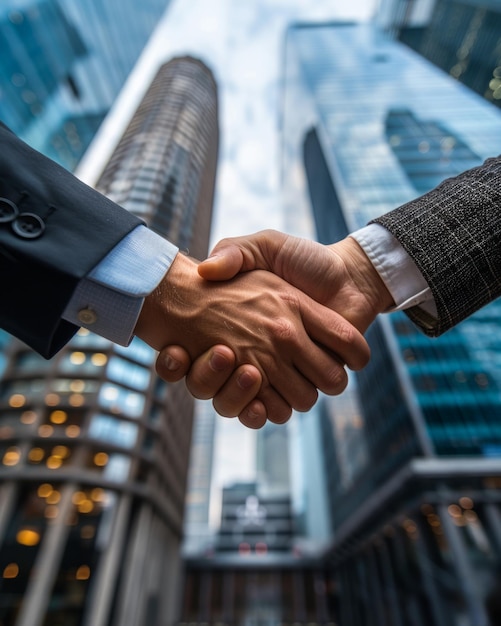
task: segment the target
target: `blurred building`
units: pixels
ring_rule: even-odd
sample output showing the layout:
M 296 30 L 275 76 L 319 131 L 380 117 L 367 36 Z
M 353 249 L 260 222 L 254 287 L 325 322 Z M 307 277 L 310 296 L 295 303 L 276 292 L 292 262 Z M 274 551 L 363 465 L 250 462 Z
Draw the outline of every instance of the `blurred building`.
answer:
M 383 0 L 379 9 L 378 22 L 395 37 L 415 50 L 421 55 L 455 78 L 498 106 L 501 106 L 501 4 L 496 0 Z
M 256 451 L 256 468 L 257 476 L 256 480 L 259 485 L 261 492 L 269 494 L 290 494 L 290 488 L 289 432 L 286 427 L 268 422 L 265 427 L 261 429 L 257 432 Z
M 183 554 L 187 556 L 205 551 L 208 545 L 212 544 L 214 531 L 211 526 L 210 513 L 211 505 L 215 436 L 216 414 L 211 403 L 206 401 L 195 402 L 195 415 L 193 427 L 190 462 L 185 505 Z
M 150 625 L 171 624 L 179 599 L 180 546 L 194 404 L 183 384 L 169 385 L 156 377 L 153 366 L 157 353 L 135 338 L 128 348 L 120 347 L 83 330 L 51 361 L 46 361 L 15 340 L 6 349 L 7 362 L 0 383 L 0 618 L 1 626 Z M 171 61 L 160 68 L 96 185 L 99 190 L 126 208 L 144 218 L 153 229 L 201 257 L 207 252 L 218 147 L 218 113 L 216 85 L 210 71 L 199 61 L 186 57 Z
M 323 400 L 316 413 L 298 422 L 303 453 L 295 453 L 296 474 L 308 476 L 320 463 L 326 484 L 302 479 L 304 531 L 312 536 L 311 491 L 323 493 L 329 505 L 330 545 L 323 555 L 338 583 L 339 623 L 348 626 L 385 625 L 486 626 L 485 597 L 499 575 L 501 562 L 501 303 L 496 301 L 438 339 L 431 340 L 419 332 L 402 313 L 379 317 L 366 334 L 372 349 L 371 364 L 351 381 L 348 396 Z M 333 24 L 320 26 L 297 25 L 287 31 L 283 122 L 283 171 L 285 211 L 290 232 L 328 242 L 336 241 L 378 215 L 417 197 L 443 180 L 498 154 L 501 140 L 501 115 L 498 109 L 400 43 L 370 25 Z M 312 442 L 317 441 L 317 453 L 312 455 Z M 450 22 L 442 31 L 455 31 Z
M 287 493 L 271 493 L 265 484 L 263 494 L 259 483 L 239 483 L 223 489 L 221 524 L 213 549 L 205 554 L 191 555 L 185 562 L 185 581 L 180 624 L 214 623 L 227 624 L 328 624 L 335 613 L 336 590 L 333 577 L 320 561 L 300 555 L 295 549 L 296 528 L 290 497 Z
M 110 108 L 159 20 L 171 0 L 144 0 L 139 3 L 131 0 L 3 0 L 0 9 L 0 41 L 2 52 L 2 61 L 0 67 L 0 119 L 31 145 L 71 170 L 75 167 Z

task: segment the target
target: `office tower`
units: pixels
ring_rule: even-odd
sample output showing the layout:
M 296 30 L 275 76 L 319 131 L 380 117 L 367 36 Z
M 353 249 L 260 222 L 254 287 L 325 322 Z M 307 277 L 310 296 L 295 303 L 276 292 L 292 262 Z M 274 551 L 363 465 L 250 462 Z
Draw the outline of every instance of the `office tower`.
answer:
M 379 9 L 379 21 L 394 36 L 443 70 L 498 106 L 501 106 L 501 4 L 496 0 L 415 0 L 411 2 L 404 0 L 386 0 Z
M 264 624 L 311 623 L 328 624 L 335 613 L 335 585 L 333 577 L 317 559 L 305 557 L 294 550 L 295 525 L 290 498 L 287 494 L 262 494 L 259 483 L 238 483 L 224 489 L 220 529 L 212 552 L 204 555 L 192 556 L 186 562 L 185 581 L 180 624 L 199 623 L 215 623 L 238 624 L 251 623 Z
M 260 487 L 261 492 L 272 494 L 290 494 L 289 443 L 289 436 L 288 429 L 282 425 L 277 425 L 269 422 L 265 427 L 258 431 L 256 445 L 256 463 L 257 481 Z
M 169 386 L 154 375 L 155 352 L 137 339 L 124 349 L 88 332 L 79 332 L 66 348 L 47 362 L 15 340 L 5 353 L 9 360 L 0 384 L 0 573 L 0 621 L 4 626 L 139 625 L 170 624 L 176 611 L 179 589 L 180 545 L 192 423 L 193 403 L 183 384 Z M 160 233 L 201 255 L 207 251 L 218 146 L 217 89 L 210 71 L 200 62 L 185 56 L 162 65 L 97 183 L 98 189 L 143 218 Z
M 216 414 L 210 402 L 198 402 L 196 405 L 192 436 L 191 455 L 188 478 L 184 527 L 183 555 L 198 554 L 204 551 L 211 544 L 213 531 L 211 527 L 210 518 L 212 471 L 214 455 L 214 447 Z
M 353 380 L 352 400 L 325 399 L 320 420 L 309 420 L 308 428 L 317 423 L 324 455 L 332 524 L 332 539 L 325 558 L 335 572 L 339 586 L 339 623 L 354 626 L 372 624 L 391 626 L 404 624 L 427 625 L 486 624 L 485 599 L 499 572 L 501 517 L 498 490 L 501 483 L 501 340 L 501 303 L 497 300 L 436 341 L 420 333 L 403 314 L 382 315 L 366 334 L 372 349 L 371 364 Z M 283 181 L 288 230 L 329 243 L 366 224 L 372 218 L 413 199 L 442 180 L 499 153 L 501 122 L 500 110 L 372 25 L 333 24 L 322 26 L 299 25 L 288 30 L 285 58 Z M 328 443 L 325 436 L 329 422 L 336 438 Z M 307 467 L 313 456 L 297 455 Z M 360 445 L 360 455 L 346 454 Z
M 0 39 L 2 50 L 2 62 L 0 68 L 0 119 L 31 145 L 70 169 L 75 167 L 114 101 L 159 20 L 169 4 L 169 0 L 144 0 L 140 3 L 128 0 L 5 0 L 0 8 Z

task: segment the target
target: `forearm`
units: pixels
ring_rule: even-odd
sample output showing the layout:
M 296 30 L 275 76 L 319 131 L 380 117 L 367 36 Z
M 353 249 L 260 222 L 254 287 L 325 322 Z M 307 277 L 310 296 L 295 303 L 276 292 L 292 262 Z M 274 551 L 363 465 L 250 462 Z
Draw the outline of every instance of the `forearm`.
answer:
M 431 290 L 437 310 L 436 318 L 419 306 L 407 309 L 406 313 L 430 336 L 440 335 L 501 294 L 501 158 L 487 160 L 483 166 L 468 171 L 455 178 L 448 179 L 431 192 L 375 220 L 395 237 L 413 260 Z

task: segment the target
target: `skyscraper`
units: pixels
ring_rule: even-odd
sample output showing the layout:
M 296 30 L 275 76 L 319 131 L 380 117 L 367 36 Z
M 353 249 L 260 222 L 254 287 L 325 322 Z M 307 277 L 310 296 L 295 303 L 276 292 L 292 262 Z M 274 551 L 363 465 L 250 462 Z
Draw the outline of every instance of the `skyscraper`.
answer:
M 154 375 L 155 352 L 137 339 L 126 349 L 86 332 L 81 332 L 52 361 L 45 361 L 15 340 L 6 353 L 8 360 L 0 385 L 0 573 L 0 622 L 5 626 L 138 624 L 169 624 L 174 617 L 178 600 L 181 535 L 194 403 L 183 385 L 168 385 Z M 159 70 L 96 185 L 98 189 L 129 210 L 141 215 L 154 230 L 201 256 L 207 252 L 218 148 L 217 89 L 211 73 L 200 61 L 185 57 L 168 62 Z
M 501 472 L 501 353 L 500 332 L 501 304 L 496 301 L 442 337 L 433 341 L 418 332 L 402 313 L 379 318 L 366 333 L 372 349 L 371 364 L 353 380 L 353 399 L 325 399 L 319 418 L 306 425 L 325 434 L 330 421 L 335 435 L 333 443 L 321 437 L 332 523 L 332 541 L 326 557 L 336 572 L 339 585 L 339 622 L 352 626 L 417 624 L 421 625 L 486 624 L 485 595 L 497 577 L 500 560 L 501 510 L 497 501 Z M 327 242 L 335 241 L 373 218 L 433 188 L 440 180 L 481 163 L 485 158 L 498 154 L 501 137 L 501 115 L 495 107 L 371 25 L 334 24 L 322 26 L 297 25 L 288 31 L 285 60 L 283 180 L 289 231 Z M 300 457 L 308 470 L 313 455 Z
M 0 8 L 0 38 L 2 53 L 2 62 L 0 66 L 0 119 L 31 145 L 71 169 L 75 167 L 115 99 L 170 0 L 145 0 L 138 4 L 132 0 L 109 0 L 104 3 L 98 0 L 6 0 Z
M 392 35 L 412 48 L 443 70 L 498 106 L 501 106 L 501 7 L 497 0 L 414 0 L 410 3 L 406 0 L 385 0 L 380 7 L 380 22 Z

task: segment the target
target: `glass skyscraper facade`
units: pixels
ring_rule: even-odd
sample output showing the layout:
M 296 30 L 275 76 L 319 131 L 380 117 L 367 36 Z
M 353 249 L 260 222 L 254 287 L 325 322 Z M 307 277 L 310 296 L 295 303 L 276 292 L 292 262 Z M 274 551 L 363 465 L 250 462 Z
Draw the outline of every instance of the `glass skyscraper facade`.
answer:
M 418 52 L 454 78 L 465 84 L 497 106 L 501 106 L 501 4 L 496 0 L 411 0 L 384 0 L 380 8 L 381 23 L 397 38 Z
M 496 583 L 501 561 L 501 506 L 501 304 L 496 301 L 439 339 L 431 340 L 420 333 L 402 313 L 381 316 L 366 333 L 373 353 L 370 365 L 352 380 L 349 398 L 324 399 L 317 416 L 305 428 L 319 428 L 328 486 L 333 539 L 325 557 L 335 570 L 339 587 L 339 622 L 344 625 L 487 625 L 485 602 L 490 588 Z M 498 154 L 501 143 L 501 116 L 498 109 L 372 25 L 331 24 L 322 26 L 297 25 L 288 30 L 286 41 L 283 122 L 283 167 L 284 195 L 288 231 L 329 243 L 366 224 L 369 220 L 424 193 L 443 180 Z M 304 448 L 301 457 L 307 473 L 313 450 Z
M 151 625 L 170 624 L 174 620 L 179 600 L 182 527 L 194 404 L 183 383 L 168 386 L 154 374 L 155 351 L 135 338 L 127 349 L 82 330 L 59 354 L 48 362 L 14 339 L 8 346 L 0 390 L 0 619 L 1 626 Z M 198 60 L 182 57 L 161 66 L 95 187 L 143 219 L 156 231 L 201 257 L 207 252 L 218 150 L 218 109 L 216 84 L 210 71 Z
M 0 68 L 0 119 L 16 133 L 34 147 L 71 170 L 75 167 L 114 101 L 156 25 L 169 4 L 170 0 L 144 0 L 138 3 L 133 0 L 6 0 L 0 6 L 0 46 L 2 53 Z

